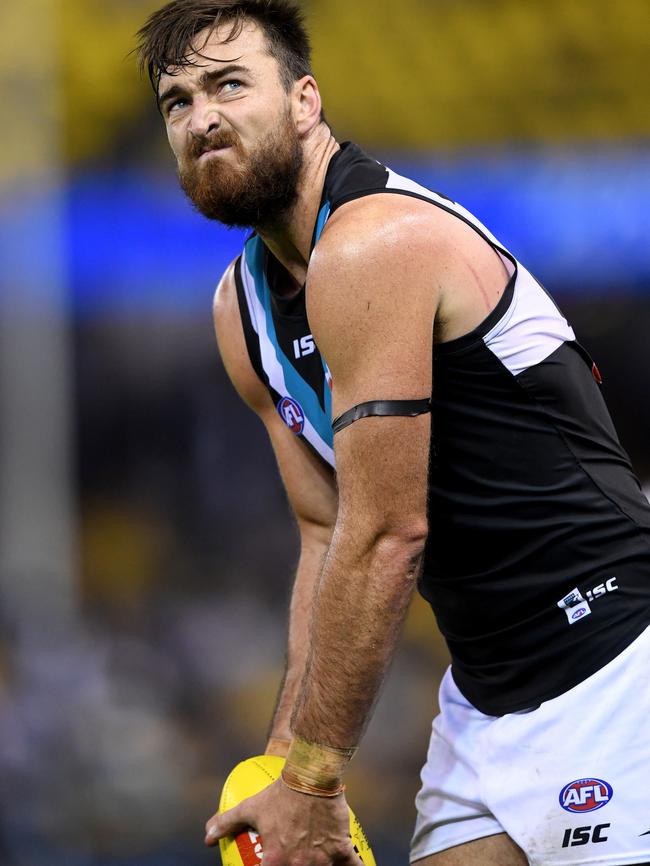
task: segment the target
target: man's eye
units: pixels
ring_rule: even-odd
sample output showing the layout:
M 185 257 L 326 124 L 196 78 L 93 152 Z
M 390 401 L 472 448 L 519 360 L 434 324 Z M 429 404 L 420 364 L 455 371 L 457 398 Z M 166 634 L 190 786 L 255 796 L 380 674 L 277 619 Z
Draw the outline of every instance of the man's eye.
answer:
M 240 81 L 233 79 L 226 81 L 222 85 L 225 91 L 230 93 L 235 92 L 242 86 Z
M 178 98 L 169 104 L 168 108 L 169 114 L 176 110 L 183 108 L 187 104 L 187 100 L 184 98 Z

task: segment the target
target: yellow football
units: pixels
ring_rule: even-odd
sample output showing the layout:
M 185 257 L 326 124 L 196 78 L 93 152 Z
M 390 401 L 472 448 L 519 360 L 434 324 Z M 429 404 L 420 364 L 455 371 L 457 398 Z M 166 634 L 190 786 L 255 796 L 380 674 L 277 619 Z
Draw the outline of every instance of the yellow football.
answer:
M 258 793 L 279 778 L 285 759 L 281 757 L 265 755 L 248 759 L 238 764 L 227 777 L 222 792 L 219 805 L 219 812 L 227 811 L 237 805 L 243 800 Z M 223 866 L 259 866 L 262 862 L 262 841 L 259 835 L 252 829 L 237 836 L 222 838 L 219 843 Z M 362 827 L 350 808 L 350 835 L 355 849 L 365 866 L 376 866 L 373 854 Z

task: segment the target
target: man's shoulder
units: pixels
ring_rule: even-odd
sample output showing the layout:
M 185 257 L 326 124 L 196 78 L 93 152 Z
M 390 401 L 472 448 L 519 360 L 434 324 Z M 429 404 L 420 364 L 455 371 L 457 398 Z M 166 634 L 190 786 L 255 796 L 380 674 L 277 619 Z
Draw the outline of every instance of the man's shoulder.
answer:
M 356 198 L 340 206 L 330 217 L 314 249 L 310 263 L 310 276 L 319 277 L 323 270 L 341 264 L 362 267 L 369 257 L 396 266 L 404 256 L 421 256 L 431 261 L 435 253 L 440 254 L 453 240 L 455 217 L 419 199 L 387 191 Z
M 218 283 L 214 293 L 213 302 L 213 314 L 215 323 L 224 318 L 228 318 L 236 311 L 237 293 L 237 270 L 241 258 L 241 254 L 234 259 L 230 263 L 223 273 Z
M 444 262 L 435 250 L 445 242 L 435 230 L 425 204 L 405 197 L 379 194 L 346 203 L 332 215 L 310 259 L 306 296 L 308 317 L 316 340 L 326 358 L 333 348 L 329 338 L 357 341 L 361 332 L 372 330 L 378 335 L 386 334 L 406 311 L 418 310 L 432 324 L 437 306 L 442 278 L 437 275 Z M 351 329 L 355 339 L 348 336 Z
M 432 321 L 434 313 L 439 323 L 439 339 L 451 339 L 471 330 L 489 314 L 503 293 L 509 274 L 493 242 L 474 226 L 454 213 L 411 196 L 387 193 L 360 198 L 341 206 L 330 218 L 314 250 L 309 268 L 307 301 L 309 318 L 315 330 L 324 321 L 329 329 L 340 328 L 345 317 L 361 322 L 370 320 L 371 310 L 382 310 L 387 321 L 392 320 L 398 309 L 425 311 L 425 318 Z
M 247 345 L 238 299 L 236 274 L 240 257 L 233 260 L 224 273 L 215 291 L 213 307 L 213 317 L 217 342 L 225 368 L 234 386 L 244 401 L 261 416 L 269 411 L 269 399 L 268 392 L 253 364 Z

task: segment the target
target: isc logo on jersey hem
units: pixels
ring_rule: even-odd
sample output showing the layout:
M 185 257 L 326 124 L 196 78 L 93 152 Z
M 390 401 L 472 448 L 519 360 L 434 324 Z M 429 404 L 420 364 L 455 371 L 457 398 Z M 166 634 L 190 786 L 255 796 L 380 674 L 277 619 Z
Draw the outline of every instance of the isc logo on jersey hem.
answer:
M 609 803 L 613 795 L 613 788 L 609 783 L 603 780 L 594 778 L 577 779 L 564 786 L 559 796 L 559 803 L 564 810 L 574 813 L 582 813 L 596 811 Z
M 611 577 L 606 581 L 595 586 L 591 589 L 586 591 L 586 599 L 582 594 L 579 588 L 576 587 L 557 603 L 557 607 L 565 611 L 569 624 L 573 624 L 584 617 L 590 615 L 592 611 L 590 604 L 599 598 L 609 593 L 615 592 L 619 590 L 617 581 L 617 577 Z
M 295 435 L 299 435 L 303 433 L 305 422 L 305 415 L 300 405 L 296 401 L 289 397 L 283 397 L 277 405 L 277 411 L 284 422 Z

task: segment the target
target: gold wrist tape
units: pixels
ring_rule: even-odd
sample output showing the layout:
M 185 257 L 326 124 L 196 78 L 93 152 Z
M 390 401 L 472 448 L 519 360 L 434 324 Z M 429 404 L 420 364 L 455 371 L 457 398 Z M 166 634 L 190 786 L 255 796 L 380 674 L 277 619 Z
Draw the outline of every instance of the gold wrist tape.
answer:
M 292 740 L 276 737 L 270 737 L 267 743 L 265 751 L 265 755 L 286 757 Z
M 342 749 L 311 743 L 299 737 L 293 737 L 281 776 L 285 784 L 293 790 L 314 796 L 327 797 L 334 797 L 343 792 L 342 775 L 357 749 Z

